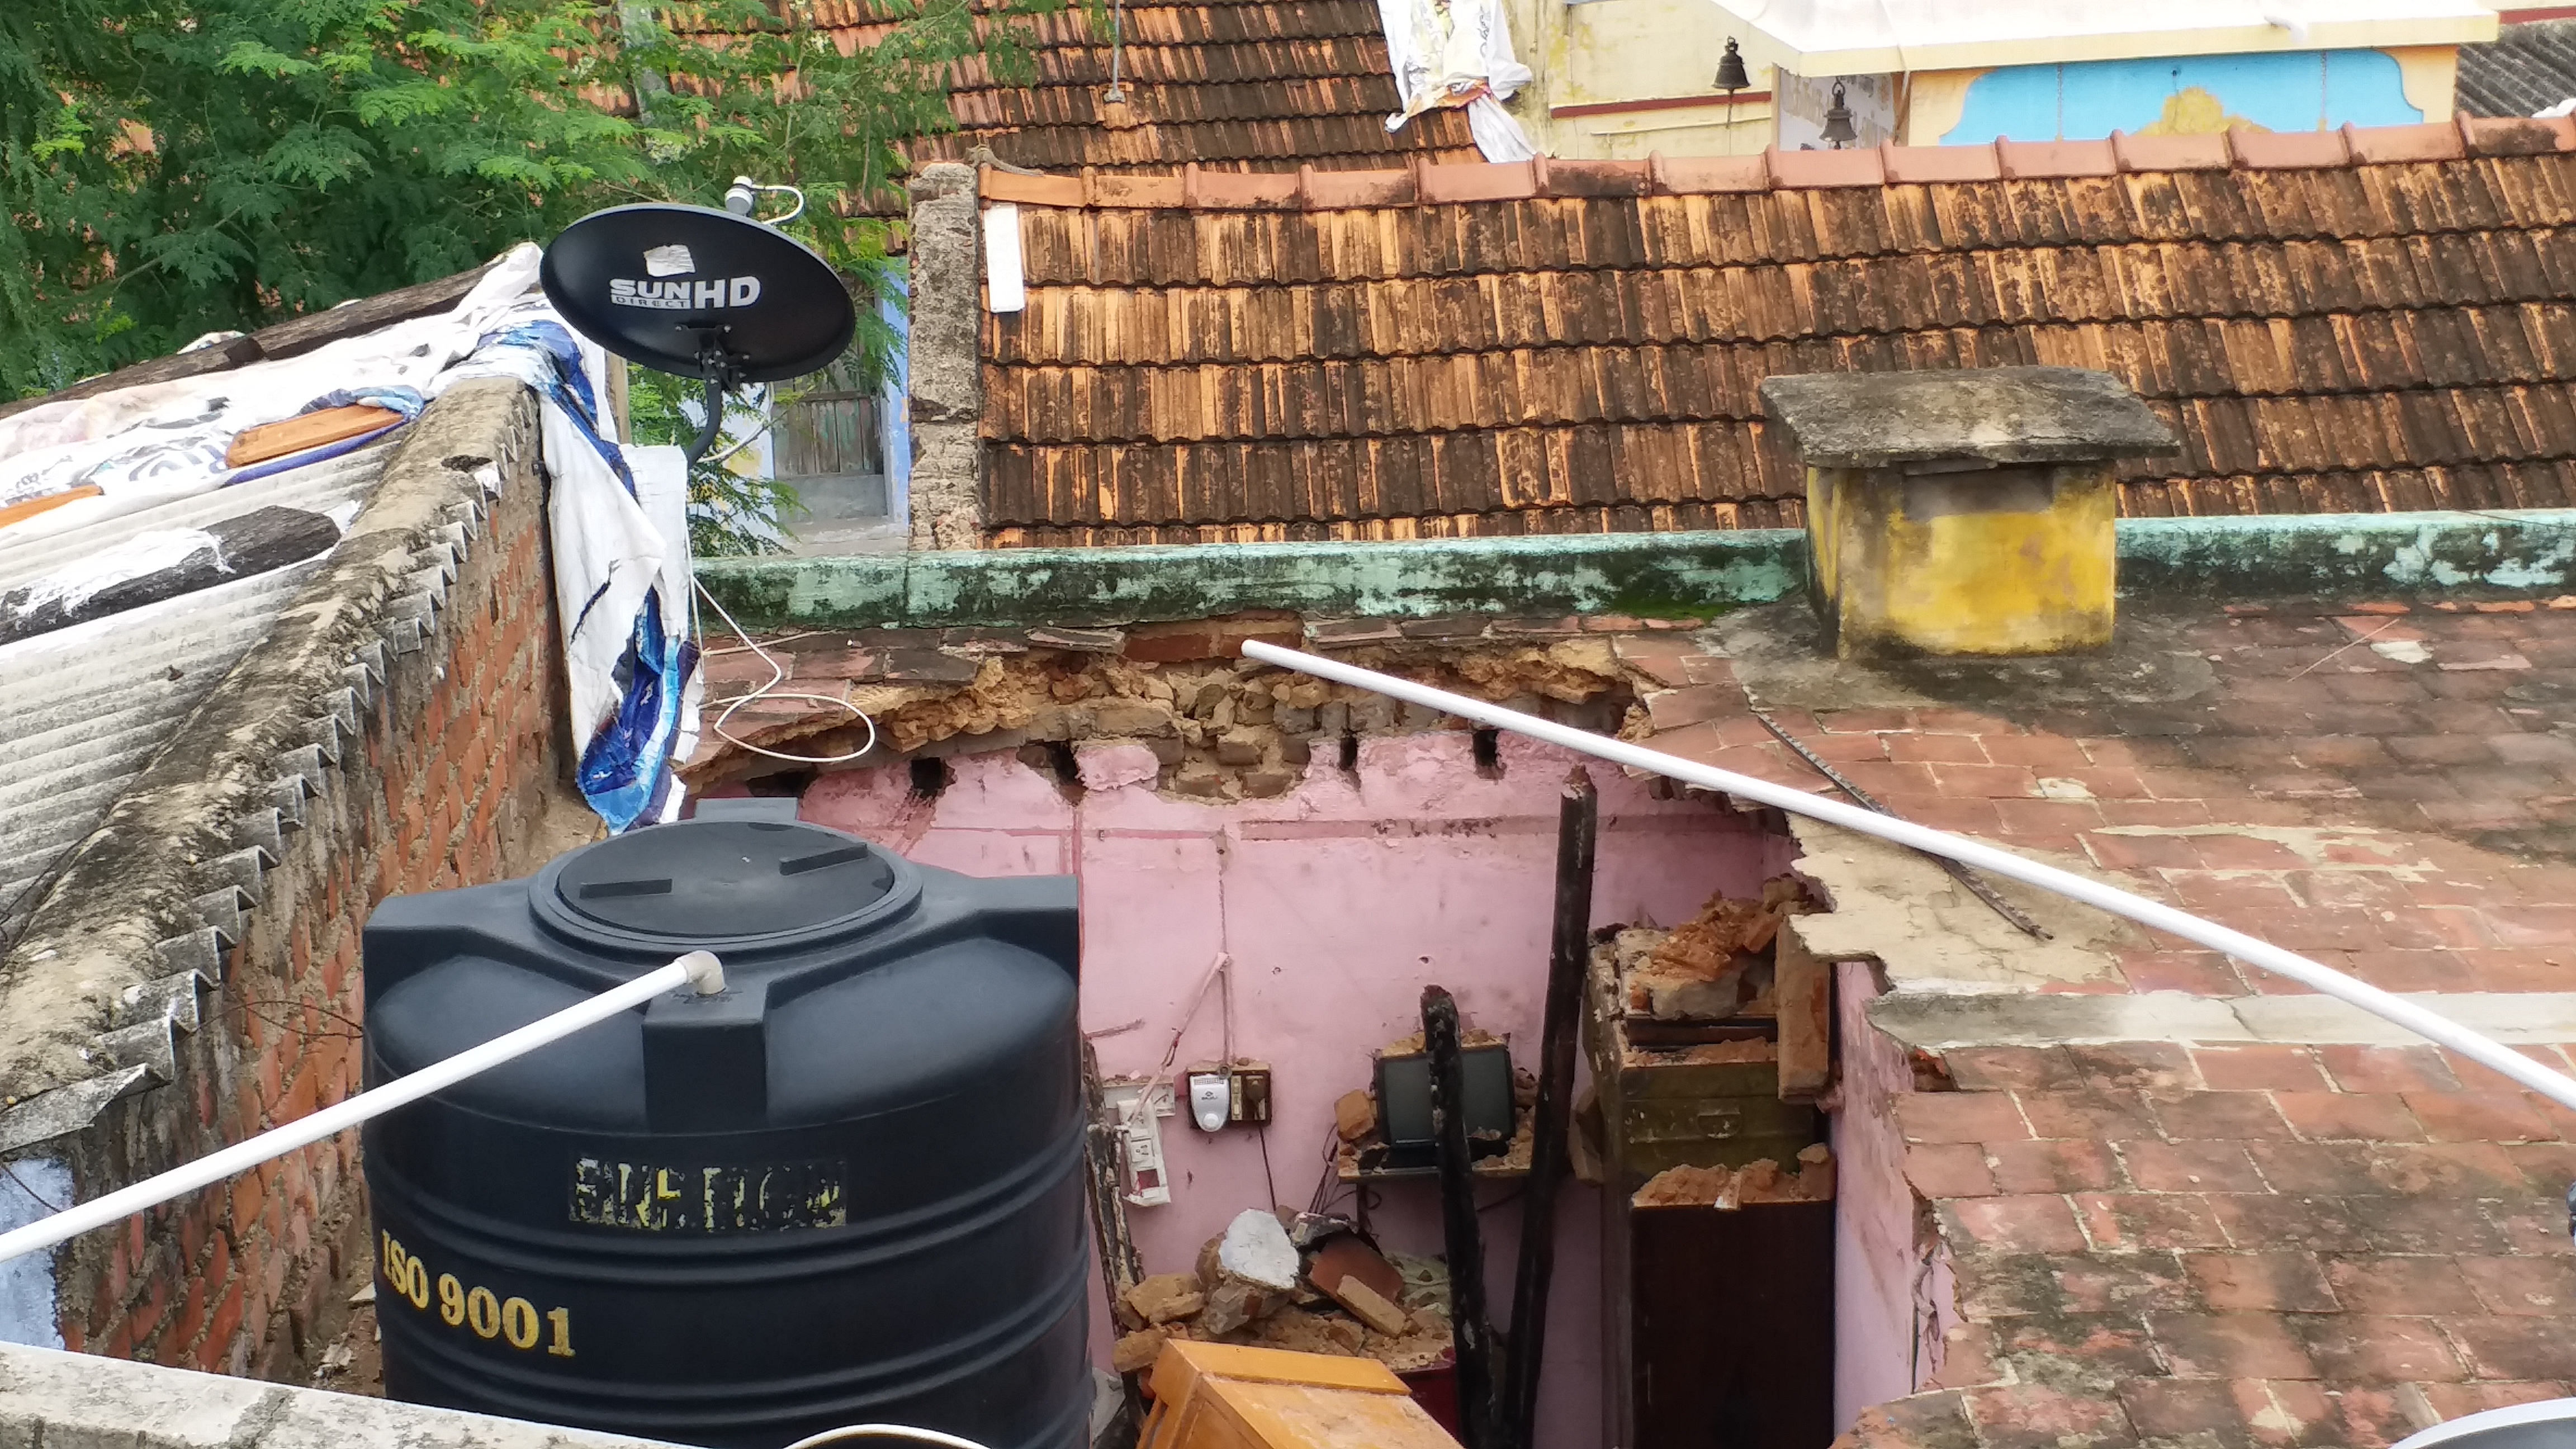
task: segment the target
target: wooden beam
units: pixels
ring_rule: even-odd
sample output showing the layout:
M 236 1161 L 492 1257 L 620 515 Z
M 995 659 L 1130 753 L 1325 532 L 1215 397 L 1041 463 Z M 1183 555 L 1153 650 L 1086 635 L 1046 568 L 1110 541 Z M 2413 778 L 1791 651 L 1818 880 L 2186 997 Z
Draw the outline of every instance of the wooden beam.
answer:
M 1449 1273 L 1460 1440 L 1465 1449 L 1507 1449 L 1497 1432 L 1493 1342 L 1484 1284 L 1484 1263 L 1466 1123 L 1466 1090 L 1459 1016 L 1453 997 L 1435 984 L 1422 991 L 1422 1026 L 1429 1063 L 1446 1261 Z
M 294 357 L 345 338 L 356 336 L 411 318 L 447 311 L 457 306 L 488 269 L 488 265 L 455 275 L 356 300 L 287 320 L 251 334 L 261 356 L 273 359 Z
M 1555 911 L 1545 996 L 1540 1069 L 1534 1108 L 1532 1166 L 1524 1190 L 1519 1258 L 1501 1394 L 1504 1442 L 1519 1449 L 1535 1446 L 1535 1420 L 1553 1266 L 1555 1204 L 1567 1174 L 1577 1034 L 1581 1023 L 1583 982 L 1588 969 L 1598 812 L 1597 793 L 1588 772 L 1577 766 L 1563 786 L 1555 877 Z

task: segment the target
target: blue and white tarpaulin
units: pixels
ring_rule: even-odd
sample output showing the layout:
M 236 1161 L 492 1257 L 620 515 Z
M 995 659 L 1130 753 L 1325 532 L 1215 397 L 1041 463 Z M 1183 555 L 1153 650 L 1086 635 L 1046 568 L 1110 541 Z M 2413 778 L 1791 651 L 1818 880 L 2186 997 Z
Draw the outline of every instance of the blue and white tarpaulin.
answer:
M 605 437 L 598 420 L 603 355 L 568 331 L 543 299 L 532 297 L 501 320 L 457 376 L 508 374 L 527 382 L 542 398 L 541 441 L 551 488 L 548 517 L 574 736 L 579 745 L 575 783 L 613 831 L 676 819 L 685 794 L 674 769 L 695 748 L 703 686 L 689 624 L 691 572 L 685 514 L 686 466 L 677 448 L 624 448 Z

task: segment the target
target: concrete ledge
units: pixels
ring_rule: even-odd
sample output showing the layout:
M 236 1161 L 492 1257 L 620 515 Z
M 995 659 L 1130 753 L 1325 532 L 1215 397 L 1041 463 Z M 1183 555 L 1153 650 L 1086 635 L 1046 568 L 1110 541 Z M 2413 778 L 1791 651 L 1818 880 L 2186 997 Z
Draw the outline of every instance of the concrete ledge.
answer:
M 1907 1046 L 1927 1050 L 2131 1042 L 2415 1045 L 2421 1038 L 2347 1003 L 2317 994 L 2212 998 L 2171 991 L 2131 995 L 1978 990 L 1947 993 L 1923 990 L 1920 982 L 1876 999 L 1866 1008 L 1872 1024 Z M 2511 1045 L 2544 1045 L 2576 1041 L 2576 993 L 2400 993 L 2402 999 Z
M 1262 608 L 1332 616 L 1404 617 L 1483 612 L 1541 615 L 1620 613 L 1648 617 L 1695 617 L 1784 596 L 1804 584 L 1804 534 L 1792 529 L 1357 543 L 1303 543 L 914 553 L 840 558 L 710 560 L 697 573 L 745 626 L 1012 625 L 1121 623 L 1206 618 Z
M 620 1449 L 646 1449 L 658 1443 L 390 1401 L 205 1374 L 129 1361 L 0 1344 L 0 1449 Z
M 2576 579 L 2576 510 L 2483 511 L 2128 520 L 2120 523 L 2120 586 L 2123 597 L 2192 592 L 2206 599 L 2309 595 L 2396 596 L 2491 591 L 2566 591 Z
M 1007 626 L 1126 623 L 1203 618 L 1263 608 L 1325 616 L 1418 617 L 1454 613 L 1533 615 L 1612 613 L 1652 618 L 1701 617 L 1787 597 L 1805 586 L 1805 534 L 1797 529 L 1384 542 L 933 552 L 864 556 L 701 561 L 698 575 L 746 627 Z M 2484 591 L 2564 591 L 2576 586 L 2576 510 L 2126 520 L 2119 525 L 2121 594 L 2131 598 L 2380 597 Z

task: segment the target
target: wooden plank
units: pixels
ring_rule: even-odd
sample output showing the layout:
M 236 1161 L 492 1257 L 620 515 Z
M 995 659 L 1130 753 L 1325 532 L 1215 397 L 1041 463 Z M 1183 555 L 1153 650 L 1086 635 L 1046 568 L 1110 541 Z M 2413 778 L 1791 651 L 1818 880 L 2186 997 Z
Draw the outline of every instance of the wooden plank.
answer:
M 300 453 L 379 430 L 402 420 L 400 412 L 369 405 L 349 405 L 305 413 L 278 422 L 244 429 L 227 449 L 225 466 L 238 468 Z
M 1493 1337 L 1485 1300 L 1484 1261 L 1467 1132 L 1466 1087 L 1458 1009 L 1450 993 L 1433 984 L 1422 991 L 1421 1022 L 1430 1068 L 1434 1126 L 1437 1142 L 1445 1257 L 1450 1276 L 1460 1440 L 1469 1449 L 1505 1449 L 1497 1432 Z
M 1523 1203 L 1520 1249 L 1500 1414 L 1506 1444 L 1535 1446 L 1535 1420 L 1554 1257 L 1556 1200 L 1568 1170 L 1568 1145 L 1584 976 L 1589 962 L 1598 801 L 1589 772 L 1577 766 L 1564 783 L 1555 876 L 1555 911 L 1545 991 L 1540 1071 L 1534 1108 L 1532 1165 Z
M 346 338 L 370 332 L 399 321 L 450 310 L 467 295 L 488 269 L 488 264 L 459 274 L 352 301 L 291 319 L 251 334 L 261 357 L 290 358 Z
M 104 491 L 96 485 L 81 486 L 0 508 L 0 528 L 38 515 L 81 498 L 98 496 Z
M 41 634 L 295 563 L 329 550 L 341 536 L 338 526 L 324 514 L 270 505 L 202 529 L 206 541 L 176 563 L 81 594 L 48 596 L 37 603 L 40 580 L 0 595 L 0 644 Z

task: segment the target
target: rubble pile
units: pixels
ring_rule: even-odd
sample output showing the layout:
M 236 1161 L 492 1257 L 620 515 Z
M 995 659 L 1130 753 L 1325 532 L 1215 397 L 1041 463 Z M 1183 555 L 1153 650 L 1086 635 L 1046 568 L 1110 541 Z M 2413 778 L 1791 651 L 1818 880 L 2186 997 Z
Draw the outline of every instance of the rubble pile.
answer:
M 1608 944 L 1624 989 L 1624 1016 L 1681 1023 L 1774 1018 L 1778 1013 L 1773 999 L 1774 945 L 1786 918 L 1818 909 L 1795 878 L 1784 875 L 1765 882 L 1758 900 L 1715 895 L 1695 918 L 1671 930 L 1633 926 L 1619 929 Z
M 1382 1255 L 1344 1220 L 1281 1208 L 1271 1213 L 1249 1208 L 1202 1248 L 1193 1272 L 1150 1275 L 1123 1292 L 1115 1308 L 1122 1333 L 1113 1350 L 1113 1367 L 1122 1374 L 1143 1370 L 1175 1339 L 1253 1345 L 1334 1356 L 1375 1358 L 1399 1373 L 1436 1367 L 1453 1351 L 1445 1267 L 1433 1260 Z
M 1798 1152 L 1792 1172 L 1773 1159 L 1759 1159 L 1740 1168 L 1686 1165 L 1671 1167 L 1651 1178 L 1632 1195 L 1631 1205 L 1636 1208 L 1706 1206 L 1729 1210 L 1752 1204 L 1831 1201 L 1835 1194 L 1835 1164 L 1829 1147 L 1818 1143 Z

